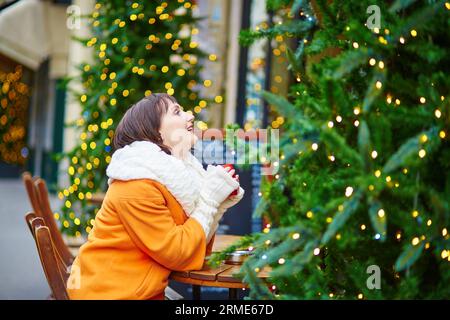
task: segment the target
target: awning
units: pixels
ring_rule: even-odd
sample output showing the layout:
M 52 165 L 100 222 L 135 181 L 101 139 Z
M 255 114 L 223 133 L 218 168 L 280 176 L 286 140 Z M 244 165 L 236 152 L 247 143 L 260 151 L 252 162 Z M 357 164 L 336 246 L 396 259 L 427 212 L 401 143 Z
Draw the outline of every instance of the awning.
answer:
M 0 11 L 0 53 L 33 70 L 37 70 L 40 64 L 46 59 L 50 58 L 50 77 L 55 78 L 65 75 L 67 70 L 67 50 L 70 39 L 70 33 L 66 26 L 66 6 L 54 5 L 48 1 L 32 0 L 21 0 Z

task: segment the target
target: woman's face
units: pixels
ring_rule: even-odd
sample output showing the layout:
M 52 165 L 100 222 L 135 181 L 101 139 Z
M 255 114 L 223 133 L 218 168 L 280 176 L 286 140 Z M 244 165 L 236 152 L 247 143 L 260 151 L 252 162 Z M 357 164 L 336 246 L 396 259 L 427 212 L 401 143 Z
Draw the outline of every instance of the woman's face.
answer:
M 167 113 L 162 117 L 160 131 L 161 136 L 165 145 L 171 148 L 174 155 L 182 155 L 182 153 L 190 150 L 192 146 L 196 143 L 197 139 L 196 135 L 194 133 L 194 117 L 192 113 L 183 111 L 183 108 L 177 103 L 170 102 L 170 104 Z

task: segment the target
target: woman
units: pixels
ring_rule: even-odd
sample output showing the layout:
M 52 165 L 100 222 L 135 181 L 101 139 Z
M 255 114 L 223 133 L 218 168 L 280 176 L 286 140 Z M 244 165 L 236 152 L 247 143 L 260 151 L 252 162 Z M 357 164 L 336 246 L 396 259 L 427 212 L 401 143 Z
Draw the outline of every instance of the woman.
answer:
M 101 208 L 96 215 L 94 225 L 87 242 L 81 247 L 72 267 L 72 271 L 67 283 L 70 299 L 164 299 L 164 290 L 168 283 L 169 274 L 174 270 L 181 271 L 201 269 L 206 255 L 210 254 L 218 224 L 224 212 L 243 198 L 244 191 L 239 185 L 238 178 L 232 178 L 234 170 L 225 169 L 221 166 L 208 166 L 206 171 L 190 151 L 197 138 L 193 131 L 193 115 L 183 111 L 174 98 L 166 94 L 152 94 L 136 103 L 127 111 L 117 127 L 114 139 L 114 152 L 106 172 L 109 186 Z M 238 195 L 234 196 L 229 195 L 239 187 Z

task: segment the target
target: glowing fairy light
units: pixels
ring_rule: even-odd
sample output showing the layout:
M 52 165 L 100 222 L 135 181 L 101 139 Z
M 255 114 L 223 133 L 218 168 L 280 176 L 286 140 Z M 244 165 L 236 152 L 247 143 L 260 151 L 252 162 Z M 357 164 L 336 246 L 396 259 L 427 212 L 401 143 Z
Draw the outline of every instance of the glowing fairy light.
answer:
M 345 195 L 346 197 L 350 197 L 353 193 L 353 188 L 349 186 L 348 186 L 345 191 Z

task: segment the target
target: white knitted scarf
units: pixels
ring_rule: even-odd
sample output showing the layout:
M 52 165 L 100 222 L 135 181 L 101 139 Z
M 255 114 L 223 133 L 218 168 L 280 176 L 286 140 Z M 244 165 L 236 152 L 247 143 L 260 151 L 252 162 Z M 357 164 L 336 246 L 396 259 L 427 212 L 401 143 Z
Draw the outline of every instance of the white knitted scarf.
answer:
M 115 151 L 112 156 L 111 161 L 107 168 L 106 173 L 109 178 L 107 183 L 111 184 L 113 180 L 121 180 L 152 179 L 164 185 L 180 204 L 189 217 L 195 208 L 206 173 L 198 159 L 188 152 L 185 159 L 181 160 L 171 155 L 166 154 L 160 147 L 153 143 L 148 141 L 136 141 L 128 145 Z

